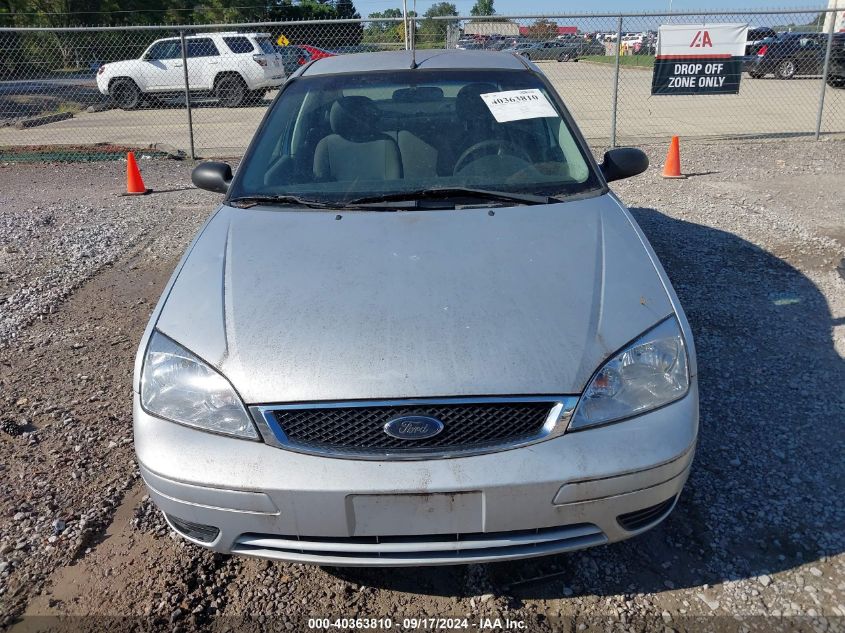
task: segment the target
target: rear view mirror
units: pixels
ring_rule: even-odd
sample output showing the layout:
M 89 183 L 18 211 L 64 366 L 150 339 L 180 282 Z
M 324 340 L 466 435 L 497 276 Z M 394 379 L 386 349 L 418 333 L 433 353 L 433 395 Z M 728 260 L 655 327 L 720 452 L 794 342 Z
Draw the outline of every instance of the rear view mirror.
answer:
M 648 158 L 642 150 L 635 148 L 616 148 L 606 152 L 600 167 L 605 179 L 609 182 L 626 178 L 642 173 L 648 168 L 649 164 Z
M 207 161 L 199 164 L 192 172 L 191 178 L 194 185 L 201 189 L 221 193 L 226 193 L 233 177 L 232 174 L 231 166 L 226 163 L 213 161 Z

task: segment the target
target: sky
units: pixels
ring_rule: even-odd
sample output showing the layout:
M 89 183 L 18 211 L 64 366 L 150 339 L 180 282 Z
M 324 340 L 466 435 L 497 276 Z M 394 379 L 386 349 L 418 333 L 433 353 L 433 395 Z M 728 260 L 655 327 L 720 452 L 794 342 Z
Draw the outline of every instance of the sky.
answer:
M 812 9 L 827 6 L 827 0 L 819 0 L 812 2 L 773 0 L 642 0 L 638 2 L 615 0 L 607 0 L 600 2 L 589 2 L 566 0 L 494 0 L 494 6 L 497 14 L 504 15 L 534 14 L 609 13 L 616 12 L 631 13 L 668 11 L 670 7 L 674 11 L 714 10 L 727 9 L 737 10 L 742 9 L 754 10 L 783 8 Z M 355 0 L 355 5 L 361 16 L 391 8 L 401 8 L 402 0 Z M 468 15 L 476 0 L 447 0 L 456 5 L 461 15 Z M 430 0 L 417 0 L 417 12 L 421 14 L 434 2 Z M 408 9 L 412 8 L 414 0 L 408 0 Z M 596 19 L 596 31 L 600 28 L 599 24 L 602 20 Z M 768 15 L 764 22 L 771 20 Z

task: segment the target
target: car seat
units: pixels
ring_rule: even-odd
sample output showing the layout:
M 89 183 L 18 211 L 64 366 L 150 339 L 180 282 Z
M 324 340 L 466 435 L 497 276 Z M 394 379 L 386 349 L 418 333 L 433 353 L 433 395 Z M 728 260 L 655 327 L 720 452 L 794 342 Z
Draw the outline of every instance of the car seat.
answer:
M 329 119 L 332 133 L 321 140 L 317 145 L 314 156 L 313 167 L 315 178 L 326 181 L 383 180 L 394 180 L 402 178 L 402 160 L 397 142 L 376 127 L 381 115 L 372 100 L 363 96 L 348 96 L 337 99 L 330 109 Z

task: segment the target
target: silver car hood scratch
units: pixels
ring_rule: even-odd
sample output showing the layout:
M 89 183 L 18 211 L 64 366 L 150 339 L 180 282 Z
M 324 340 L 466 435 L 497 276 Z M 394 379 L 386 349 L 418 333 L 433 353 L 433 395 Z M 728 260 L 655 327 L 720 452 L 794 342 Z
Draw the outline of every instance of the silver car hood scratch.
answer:
M 552 205 L 489 209 L 398 212 L 344 212 L 338 221 L 334 213 L 263 207 L 249 209 L 221 208 L 195 244 L 160 313 L 157 328 L 215 366 L 232 382 L 247 404 L 354 399 L 482 395 L 579 394 L 594 371 L 612 353 L 673 311 L 654 263 L 619 206 L 609 195 Z

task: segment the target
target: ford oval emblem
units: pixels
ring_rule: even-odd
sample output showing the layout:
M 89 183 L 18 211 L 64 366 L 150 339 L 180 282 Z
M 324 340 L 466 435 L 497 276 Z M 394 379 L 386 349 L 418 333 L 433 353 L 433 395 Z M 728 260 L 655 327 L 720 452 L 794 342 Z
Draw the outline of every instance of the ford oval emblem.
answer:
M 438 435 L 444 428 L 443 422 L 433 417 L 418 415 L 410 415 L 395 418 L 388 421 L 384 426 L 384 432 L 394 438 L 406 440 L 418 440 L 425 439 Z

